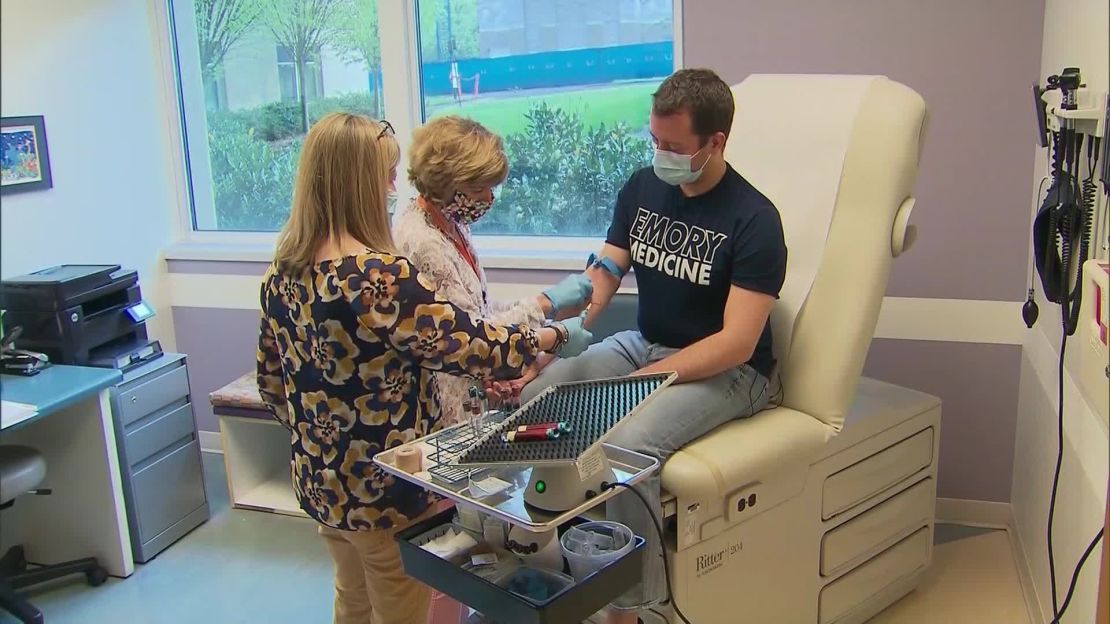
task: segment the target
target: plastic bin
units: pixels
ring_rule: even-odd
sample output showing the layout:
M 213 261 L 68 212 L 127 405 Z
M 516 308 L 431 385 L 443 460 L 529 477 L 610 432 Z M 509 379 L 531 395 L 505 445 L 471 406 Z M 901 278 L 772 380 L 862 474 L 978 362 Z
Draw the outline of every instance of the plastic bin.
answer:
M 625 525 L 609 521 L 597 521 L 584 523 L 568 529 L 561 538 L 562 551 L 568 562 L 573 579 L 583 581 L 595 572 L 624 556 L 634 548 L 636 542 L 633 532 Z

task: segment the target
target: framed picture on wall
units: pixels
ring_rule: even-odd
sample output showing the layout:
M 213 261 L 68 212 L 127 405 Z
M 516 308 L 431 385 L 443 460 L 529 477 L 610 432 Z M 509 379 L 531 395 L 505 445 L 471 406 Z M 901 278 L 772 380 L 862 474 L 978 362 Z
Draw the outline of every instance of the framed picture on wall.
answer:
M 0 119 L 0 177 L 0 194 L 6 195 L 14 193 L 47 189 L 52 187 L 52 182 L 44 118 L 41 116 L 7 117 Z

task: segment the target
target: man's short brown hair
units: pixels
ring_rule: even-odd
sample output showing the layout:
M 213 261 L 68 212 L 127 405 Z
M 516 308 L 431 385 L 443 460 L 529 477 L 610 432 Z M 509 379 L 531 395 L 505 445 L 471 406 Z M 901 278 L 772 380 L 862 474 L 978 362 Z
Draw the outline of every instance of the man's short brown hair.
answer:
M 708 69 L 684 69 L 676 72 L 664 80 L 654 94 L 652 111 L 657 115 L 666 116 L 685 111 L 690 115 L 693 131 L 703 139 L 721 131 L 727 137 L 731 127 L 735 108 L 733 95 L 728 85 L 714 72 Z

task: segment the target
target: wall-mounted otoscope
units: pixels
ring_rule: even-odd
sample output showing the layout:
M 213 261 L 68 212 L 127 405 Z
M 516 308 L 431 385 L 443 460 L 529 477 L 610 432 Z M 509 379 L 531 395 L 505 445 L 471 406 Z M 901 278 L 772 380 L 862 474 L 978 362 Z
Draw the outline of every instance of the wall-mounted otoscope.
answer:
M 1034 92 L 1041 146 L 1051 148 L 1050 184 L 1034 222 L 1033 243 L 1036 269 L 1047 299 L 1062 306 L 1064 331 L 1069 335 L 1075 332 L 1082 293 L 1074 274 L 1090 255 L 1090 240 L 1094 224 L 1101 141 L 1106 132 L 1106 94 L 1091 92 L 1083 83 L 1080 68 L 1068 67 L 1059 73 L 1048 77 L 1044 86 L 1034 85 Z M 1031 283 L 1022 312 L 1023 319 L 1028 327 L 1032 327 L 1039 315 Z

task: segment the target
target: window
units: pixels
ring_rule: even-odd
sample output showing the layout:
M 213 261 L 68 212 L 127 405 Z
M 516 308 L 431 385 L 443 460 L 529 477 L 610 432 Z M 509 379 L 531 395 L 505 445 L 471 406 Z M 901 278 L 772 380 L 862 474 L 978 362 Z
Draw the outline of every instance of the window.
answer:
M 420 0 L 418 5 L 423 118 L 452 114 L 471 117 L 503 137 L 510 166 L 509 178 L 501 188 L 494 209 L 474 226 L 477 233 L 492 235 L 602 236 L 608 227 L 616 194 L 631 173 L 650 162 L 651 147 L 647 124 L 651 93 L 674 68 L 673 0 Z
M 410 126 L 437 115 L 456 114 L 474 118 L 504 137 L 511 176 L 498 191 L 497 205 L 474 229 L 484 236 L 541 235 L 598 237 L 607 229 L 617 191 L 632 172 L 650 161 L 651 147 L 646 128 L 652 90 L 675 67 L 675 0 L 168 0 L 194 230 L 275 232 L 287 218 L 296 166 L 306 127 L 328 112 L 342 110 L 394 121 L 404 150 Z M 379 32 L 379 16 L 387 39 L 385 59 Z
M 277 46 L 277 62 L 282 102 L 299 102 L 300 95 L 299 86 L 301 82 L 296 60 L 291 48 L 284 46 Z M 323 74 L 320 62 L 321 50 L 313 50 L 305 59 L 304 68 L 305 97 L 307 101 L 318 100 L 323 92 Z
M 304 133 L 314 120 L 332 111 L 349 111 L 382 118 L 382 88 L 376 0 L 173 0 L 170 6 L 179 82 L 195 230 L 277 231 L 288 214 L 296 165 Z

